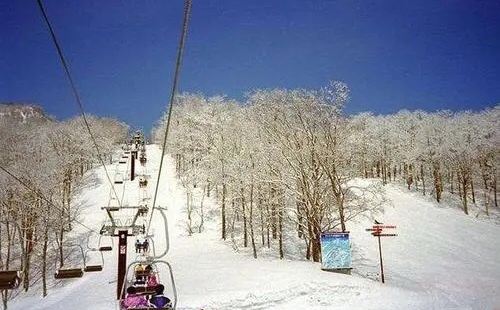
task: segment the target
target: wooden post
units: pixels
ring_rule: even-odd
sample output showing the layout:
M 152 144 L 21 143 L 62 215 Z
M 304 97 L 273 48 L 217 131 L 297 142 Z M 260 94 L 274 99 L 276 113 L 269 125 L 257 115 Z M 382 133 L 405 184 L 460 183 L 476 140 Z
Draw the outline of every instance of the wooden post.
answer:
M 383 264 L 382 254 L 381 245 L 381 238 L 379 234 L 378 236 L 378 241 L 379 253 L 380 263 L 381 275 L 381 279 L 382 283 L 385 283 L 384 273 Z
M 131 172 L 130 179 L 132 182 L 135 178 L 135 154 L 137 154 L 132 151 L 131 154 Z
M 118 254 L 117 285 L 117 300 L 123 298 L 122 293 L 122 289 L 124 281 L 126 275 L 127 251 L 127 242 L 128 230 L 120 230 L 118 234 L 119 240 Z
M 372 227 L 364 230 L 371 232 L 372 235 L 377 237 L 378 241 L 379 257 L 380 262 L 381 278 L 381 282 L 385 284 L 385 278 L 383 265 L 383 261 L 381 243 L 381 237 L 394 237 L 398 235 L 394 233 L 383 233 L 383 229 L 396 229 L 396 225 L 382 225 L 382 224 L 375 221 L 375 223 Z

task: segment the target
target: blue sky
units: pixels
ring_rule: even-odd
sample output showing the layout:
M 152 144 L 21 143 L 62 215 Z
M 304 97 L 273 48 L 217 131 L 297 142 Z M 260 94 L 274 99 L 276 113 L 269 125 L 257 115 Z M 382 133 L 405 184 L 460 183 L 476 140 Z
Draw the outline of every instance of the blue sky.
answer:
M 470 109 L 477 110 L 500 103 L 500 1 L 424 0 L 415 1 L 297 0 L 194 0 L 192 16 L 180 86 L 180 91 L 201 92 L 209 95 L 222 94 L 241 99 L 246 91 L 257 88 L 319 88 L 332 79 L 342 80 L 350 86 L 352 95 L 346 112 L 372 111 L 376 113 L 391 113 L 404 108 L 429 110 L 446 109 L 457 110 Z M 44 0 L 45 6 L 63 46 L 87 111 L 94 114 L 117 117 L 132 125 L 149 129 L 165 109 L 168 99 L 182 12 L 182 0 L 128 1 L 107 1 L 97 0 L 75 1 Z M 78 110 L 34 0 L 0 0 L 0 101 L 22 101 L 40 104 L 51 114 L 61 119 L 77 114 Z

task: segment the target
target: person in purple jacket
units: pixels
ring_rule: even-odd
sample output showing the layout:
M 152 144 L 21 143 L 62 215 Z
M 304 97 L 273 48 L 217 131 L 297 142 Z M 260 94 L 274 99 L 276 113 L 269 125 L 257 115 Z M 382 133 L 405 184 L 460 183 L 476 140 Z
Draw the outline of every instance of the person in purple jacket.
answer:
M 164 309 L 171 309 L 171 300 L 163 295 L 164 291 L 164 287 L 162 284 L 158 284 L 160 285 L 157 285 L 155 290 L 155 294 L 151 297 L 150 302 L 153 305 L 157 308 Z
M 131 286 L 127 288 L 127 294 L 126 298 L 122 301 L 122 308 L 125 309 L 133 308 L 148 307 L 149 304 L 145 297 L 137 294 L 136 288 L 132 286 Z

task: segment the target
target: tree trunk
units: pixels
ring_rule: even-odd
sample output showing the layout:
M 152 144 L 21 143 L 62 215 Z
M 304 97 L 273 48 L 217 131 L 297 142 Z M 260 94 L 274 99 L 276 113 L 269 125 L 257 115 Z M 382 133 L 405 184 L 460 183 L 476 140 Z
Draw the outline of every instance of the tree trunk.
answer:
M 227 184 L 223 183 L 222 188 L 222 206 L 221 210 L 222 224 L 222 239 L 225 240 L 226 240 L 226 185 Z
M 277 238 L 277 209 L 275 201 L 276 196 L 276 192 L 274 188 L 275 187 L 271 187 L 271 221 L 272 237 L 275 241 Z
M 242 186 L 240 189 L 241 198 L 241 202 L 243 215 L 243 225 L 244 243 L 244 247 L 248 247 L 248 237 L 247 224 L 246 205 L 244 194 L 244 190 Z
M 433 166 L 433 174 L 435 191 L 436 195 L 436 199 L 438 203 L 441 201 L 441 197 L 443 188 L 442 182 L 442 178 L 441 176 L 439 163 L 434 163 Z
M 261 234 L 261 241 L 263 247 L 265 245 L 265 241 L 264 216 L 264 211 L 262 203 L 262 200 L 259 196 L 258 201 L 258 206 L 260 214 Z M 260 192 L 259 195 L 260 197 Z
M 45 297 L 47 296 L 47 260 L 48 240 L 48 224 L 46 224 L 46 228 L 44 230 L 44 237 L 42 253 L 42 296 Z
M 468 203 L 467 199 L 468 189 L 468 179 L 466 173 L 462 172 L 461 174 L 462 184 L 462 189 L 463 201 L 462 199 L 464 213 L 467 214 L 468 214 Z
M 422 182 L 423 193 L 424 197 L 426 193 L 425 190 L 426 190 L 425 187 L 425 183 L 424 168 L 422 163 L 420 166 L 420 171 Z
M 250 195 L 249 214 L 249 221 L 250 235 L 253 253 L 254 258 L 257 258 L 257 254 L 255 241 L 253 225 L 253 202 L 254 186 L 252 182 L 250 189 Z
M 470 172 L 468 177 L 470 182 L 472 196 L 472 200 L 475 205 L 476 202 L 475 197 L 474 186 L 473 179 L 471 175 L 470 176 Z
M 283 212 L 281 206 L 280 209 L 278 213 L 278 218 L 279 236 L 279 251 L 280 259 L 282 259 L 284 258 L 283 241 Z
M 269 249 L 270 247 L 270 217 L 269 202 L 267 203 L 266 204 L 267 215 L 266 228 L 267 246 Z
M 496 174 L 494 174 L 493 183 L 493 187 L 494 197 L 495 207 L 498 207 L 497 194 L 497 181 Z

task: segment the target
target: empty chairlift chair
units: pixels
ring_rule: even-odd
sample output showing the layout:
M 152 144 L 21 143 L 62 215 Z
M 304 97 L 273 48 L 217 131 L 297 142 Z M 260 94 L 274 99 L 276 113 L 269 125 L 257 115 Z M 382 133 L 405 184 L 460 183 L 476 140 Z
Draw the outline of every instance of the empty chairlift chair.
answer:
M 84 272 L 82 268 L 68 268 L 60 267 L 56 272 L 54 275 L 55 280 L 56 279 L 65 279 L 78 278 L 82 277 Z M 70 247 L 79 247 L 80 251 L 83 261 L 85 261 L 85 256 L 82 245 L 67 245 Z
M 112 251 L 113 242 L 113 238 L 109 236 L 108 237 L 110 240 L 111 241 L 107 244 L 103 244 L 103 237 L 102 234 L 99 238 L 98 245 L 98 251 L 103 252 Z
M 84 267 L 84 271 L 87 272 L 98 272 L 103 270 L 104 260 L 103 254 L 102 252 L 95 249 L 89 249 L 85 254 Z M 98 254 L 100 257 L 100 264 L 88 264 L 89 257 L 89 253 L 93 253 L 91 252 L 95 252 L 97 256 Z
M 21 271 L 16 270 L 13 270 L 9 271 L 0 271 L 0 290 L 10 290 L 17 289 L 19 286 L 21 281 L 20 272 Z
M 117 173 L 115 176 L 114 180 L 114 184 L 123 184 L 124 181 L 123 176 L 121 173 Z
M 14 290 L 18 288 L 21 282 L 21 278 L 23 273 L 23 271 L 19 269 L 12 269 L 8 270 L 4 270 L 0 271 L 0 291 L 7 290 Z M 20 236 L 22 236 L 21 230 L 19 225 L 14 221 L 0 220 L 0 226 L 5 226 L 5 229 L 10 229 L 15 228 L 18 232 L 14 234 L 17 235 L 19 239 L 19 245 L 20 257 L 25 257 L 25 249 L 23 245 L 23 241 Z M 4 231 L 4 227 L 1 227 L 3 233 Z

